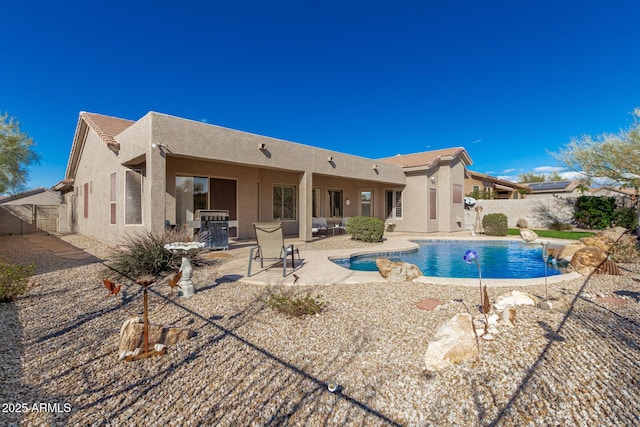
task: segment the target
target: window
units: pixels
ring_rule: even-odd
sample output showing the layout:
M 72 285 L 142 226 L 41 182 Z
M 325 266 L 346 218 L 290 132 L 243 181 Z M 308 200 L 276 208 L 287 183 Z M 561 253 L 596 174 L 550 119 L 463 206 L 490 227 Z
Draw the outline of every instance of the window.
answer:
M 360 215 L 370 217 L 372 216 L 372 191 L 360 191 Z
M 110 224 L 116 224 L 116 173 L 112 173 L 110 176 Z
M 479 193 L 480 189 L 481 188 L 477 185 L 475 185 L 472 187 L 472 191 L 475 195 L 475 193 Z
M 399 190 L 385 190 L 385 213 L 387 219 L 392 218 L 402 218 L 402 192 Z
M 202 209 L 207 209 L 208 205 L 208 178 L 204 177 L 190 177 L 176 176 L 176 223 L 179 225 L 184 225 L 195 219 L 195 211 Z
M 341 190 L 328 190 L 329 202 L 329 217 L 342 217 L 343 213 L 342 206 L 343 195 Z
M 84 207 L 83 214 L 84 218 L 88 218 L 88 214 L 89 194 L 89 184 L 85 182 L 83 190 L 83 198 L 84 204 L 83 202 Z
M 458 184 L 453 184 L 453 203 L 462 204 L 463 200 L 462 191 L 462 185 Z
M 312 191 L 312 216 L 314 217 L 318 217 L 322 216 L 320 206 L 321 208 L 321 189 L 319 188 L 313 188 Z
M 125 224 L 130 225 L 135 225 L 142 224 L 142 202 L 141 198 L 142 194 L 142 170 L 127 170 L 125 173 Z
M 280 185 L 274 185 L 273 190 L 273 220 L 296 220 L 296 186 Z
M 432 220 L 436 220 L 437 218 L 437 193 L 435 188 L 430 188 L 429 195 L 429 219 Z

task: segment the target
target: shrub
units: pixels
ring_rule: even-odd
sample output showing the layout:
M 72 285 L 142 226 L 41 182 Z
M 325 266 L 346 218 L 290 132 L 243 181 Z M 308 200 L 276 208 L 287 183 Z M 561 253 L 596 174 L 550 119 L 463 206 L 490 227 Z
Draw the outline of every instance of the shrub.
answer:
M 158 275 L 164 272 L 173 271 L 177 270 L 180 266 L 181 262 L 181 257 L 175 255 L 164 248 L 165 244 L 176 242 L 192 240 L 183 228 L 178 230 L 165 231 L 162 235 L 155 235 L 151 233 L 140 233 L 130 236 L 122 244 L 111 260 L 110 267 L 117 272 L 125 277 L 134 278 L 144 275 Z
M 610 226 L 615 208 L 615 198 L 611 197 L 579 196 L 576 201 L 574 217 L 579 227 L 589 229 L 594 229 L 603 230 Z
M 359 216 L 351 218 L 347 221 L 346 228 L 347 233 L 351 235 L 352 239 L 367 242 L 380 242 L 384 233 L 385 225 L 383 221 L 376 218 Z
M 7 262 L 0 261 L 0 302 L 10 302 L 16 297 L 25 293 L 28 279 L 32 276 L 35 270 L 34 264 L 23 265 L 6 263 Z
M 482 224 L 485 231 L 485 234 L 493 236 L 507 236 L 508 232 L 508 219 L 506 215 L 501 213 L 492 213 L 484 216 L 482 220 Z
M 302 317 L 306 315 L 318 314 L 325 307 L 326 303 L 321 300 L 321 296 L 319 295 L 312 297 L 310 291 L 304 297 L 292 295 L 291 293 L 281 292 L 283 293 L 271 293 L 265 303 L 271 308 L 279 312 L 292 317 Z
M 637 225 L 637 213 L 635 209 L 631 208 L 619 208 L 613 212 L 612 217 L 612 226 L 618 226 L 623 227 L 629 230 L 635 230 Z
M 571 224 L 568 224 L 560 222 L 555 221 L 550 224 L 549 224 L 548 228 L 551 230 L 560 231 L 564 231 L 571 230 L 572 228 Z

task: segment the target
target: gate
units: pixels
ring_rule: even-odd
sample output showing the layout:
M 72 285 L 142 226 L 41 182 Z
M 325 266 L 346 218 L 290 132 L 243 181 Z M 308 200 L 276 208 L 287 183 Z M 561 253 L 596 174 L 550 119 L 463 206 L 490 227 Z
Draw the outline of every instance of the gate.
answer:
M 57 232 L 59 206 L 54 205 L 34 205 L 34 213 L 35 233 L 53 233 Z

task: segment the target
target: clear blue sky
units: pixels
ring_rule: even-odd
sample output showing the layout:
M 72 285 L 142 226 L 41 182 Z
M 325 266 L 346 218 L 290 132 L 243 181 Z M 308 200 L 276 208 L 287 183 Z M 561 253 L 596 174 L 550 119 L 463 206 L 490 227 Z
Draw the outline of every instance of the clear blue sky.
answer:
M 539 171 L 559 165 L 550 155 L 574 137 L 617 131 L 630 125 L 634 108 L 640 105 L 640 1 L 544 0 L 303 1 L 83 1 L 12 1 L 3 3 L 0 35 L 3 45 L 0 72 L 0 111 L 15 116 L 36 143 L 42 164 L 32 169 L 28 188 L 49 187 L 62 180 L 80 110 L 137 120 L 150 110 L 277 138 L 373 158 L 458 146 L 466 147 L 473 161 L 472 170 L 515 180 L 519 174 Z

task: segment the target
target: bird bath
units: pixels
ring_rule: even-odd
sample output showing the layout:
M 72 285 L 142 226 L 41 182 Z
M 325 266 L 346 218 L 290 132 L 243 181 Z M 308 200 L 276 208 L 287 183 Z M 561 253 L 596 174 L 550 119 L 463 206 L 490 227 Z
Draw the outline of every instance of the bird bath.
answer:
M 181 290 L 179 294 L 184 297 L 188 297 L 194 294 L 195 292 L 193 283 L 191 279 L 193 268 L 190 261 L 190 257 L 196 253 L 204 249 L 206 245 L 204 242 L 177 242 L 168 244 L 163 247 L 174 254 L 182 257 L 182 261 L 180 269 L 182 273 L 181 279 L 178 284 L 180 286 Z

